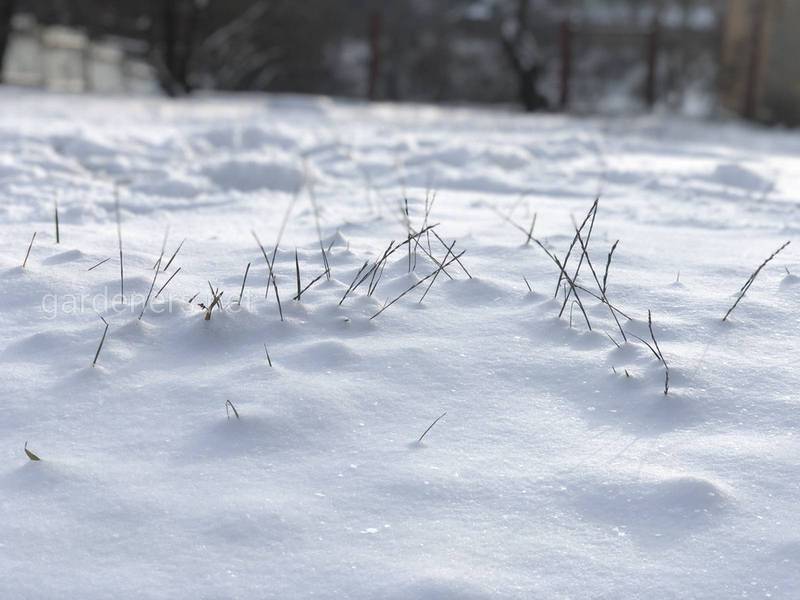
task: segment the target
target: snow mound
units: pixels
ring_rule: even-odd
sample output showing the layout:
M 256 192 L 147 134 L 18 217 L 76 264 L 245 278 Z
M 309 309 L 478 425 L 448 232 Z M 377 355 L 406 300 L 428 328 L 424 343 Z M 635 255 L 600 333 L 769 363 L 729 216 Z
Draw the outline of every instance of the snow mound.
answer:
M 206 165 L 202 170 L 203 175 L 207 177 L 219 188 L 244 192 L 249 192 L 266 189 L 288 192 L 293 192 L 298 189 L 303 180 L 302 170 L 295 164 L 284 161 L 252 159 L 230 159 Z

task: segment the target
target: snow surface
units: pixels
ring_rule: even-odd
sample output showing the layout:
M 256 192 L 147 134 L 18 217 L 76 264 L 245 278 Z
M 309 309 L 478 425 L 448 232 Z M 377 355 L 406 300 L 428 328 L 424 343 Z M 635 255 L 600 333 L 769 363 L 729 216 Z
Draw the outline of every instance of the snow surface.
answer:
M 6 89 L 0 92 L 0 577 L 1 598 L 739 598 L 797 598 L 800 594 L 798 335 L 798 248 L 793 244 L 766 267 L 727 323 L 721 319 L 754 268 L 784 241 L 797 238 L 800 212 L 800 141 L 795 134 L 653 117 L 613 120 L 514 115 L 463 109 L 359 104 L 295 97 L 210 98 L 180 101 L 57 96 Z M 621 239 L 609 273 L 609 300 L 633 318 L 623 328 L 649 341 L 647 310 L 671 374 L 670 394 L 663 395 L 664 368 L 635 337 L 618 349 L 605 333 L 622 340 L 605 306 L 583 294 L 594 331 L 589 332 L 576 306 L 557 319 L 556 267 L 496 210 L 525 230 L 537 212 L 535 236 L 562 258 L 572 238 L 571 215 L 580 222 L 599 190 L 601 198 L 590 249 L 600 271 L 613 241 Z M 419 249 L 413 275 L 404 249 L 393 255 L 372 298 L 363 287 L 337 305 L 361 265 L 406 236 L 399 200 L 405 195 L 414 229 L 424 221 L 426 189 L 437 191 L 429 222 L 458 251 L 473 280 L 452 264 L 420 305 L 423 285 L 370 321 L 384 303 L 436 269 Z M 249 231 L 256 230 L 270 256 L 283 216 L 300 186 L 275 264 L 285 320 L 281 323 L 273 291 L 265 301 L 266 265 Z M 304 286 L 323 270 L 308 183 L 312 184 L 332 273 L 293 302 L 295 247 Z M 157 288 L 180 267 L 181 271 L 138 320 L 167 228 L 166 256 L 187 240 Z M 113 181 L 119 181 L 126 302 L 120 303 Z M 210 302 L 209 282 L 223 291 L 223 308 L 206 321 L 197 302 Z M 96 367 L 90 367 L 104 329 L 98 313 L 111 325 Z M 55 245 L 52 204 L 59 198 L 61 244 Z M 234 306 L 247 262 L 252 263 L 241 308 Z M 26 269 L 20 268 L 33 231 L 38 231 Z M 416 438 L 444 411 L 448 412 L 420 443 Z M 241 418 L 226 417 L 225 400 L 232 401 Z M 442 260 L 445 249 L 432 237 L 432 254 Z M 596 287 L 585 265 L 579 283 Z M 41 461 L 29 461 L 23 451 L 25 441 Z

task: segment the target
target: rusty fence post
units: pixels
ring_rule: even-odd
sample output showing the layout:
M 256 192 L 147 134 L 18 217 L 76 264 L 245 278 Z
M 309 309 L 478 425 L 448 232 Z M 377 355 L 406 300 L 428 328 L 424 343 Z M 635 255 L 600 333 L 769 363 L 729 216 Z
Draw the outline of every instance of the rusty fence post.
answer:
M 572 65 L 572 60 L 573 30 L 569 19 L 565 19 L 560 26 L 560 52 L 561 58 L 559 107 L 563 111 L 568 109 L 570 101 L 570 89 Z

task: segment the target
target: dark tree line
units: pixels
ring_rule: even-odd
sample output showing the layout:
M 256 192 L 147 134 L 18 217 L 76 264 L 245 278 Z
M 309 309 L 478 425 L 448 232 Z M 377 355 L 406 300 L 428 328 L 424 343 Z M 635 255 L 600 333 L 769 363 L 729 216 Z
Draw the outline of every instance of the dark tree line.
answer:
M 164 93 L 177 97 L 199 89 L 314 93 L 367 97 L 390 100 L 518 102 L 528 111 L 545 110 L 557 103 L 552 80 L 558 64 L 557 41 L 542 32 L 557 32 L 562 19 L 568 16 L 579 18 L 610 7 L 627 15 L 630 23 L 641 23 L 666 6 L 686 7 L 720 0 L 243 0 L 0 0 L 0 60 L 11 30 L 11 17 L 15 12 L 32 14 L 40 24 L 61 24 L 81 29 L 96 40 L 111 35 L 138 42 L 140 57 L 149 62 Z

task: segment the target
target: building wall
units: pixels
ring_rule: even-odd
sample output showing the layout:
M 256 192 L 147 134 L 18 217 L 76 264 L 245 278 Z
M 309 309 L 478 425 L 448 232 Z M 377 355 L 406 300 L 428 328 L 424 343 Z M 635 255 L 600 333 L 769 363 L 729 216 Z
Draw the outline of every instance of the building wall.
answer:
M 721 105 L 737 114 L 763 122 L 800 125 L 800 0 L 728 0 L 724 29 L 719 79 Z

